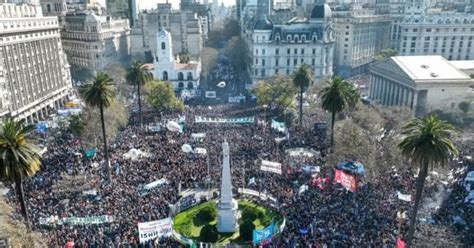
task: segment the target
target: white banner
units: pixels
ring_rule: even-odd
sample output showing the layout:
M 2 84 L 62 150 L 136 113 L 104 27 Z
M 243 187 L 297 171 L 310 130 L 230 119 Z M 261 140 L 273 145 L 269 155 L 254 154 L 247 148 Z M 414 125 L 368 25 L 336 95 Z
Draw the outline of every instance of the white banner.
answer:
M 411 202 L 411 195 L 409 194 L 402 194 L 401 192 L 397 191 L 397 193 L 398 199 L 409 202 Z
M 281 165 L 280 163 L 264 160 L 262 160 L 262 164 L 260 169 L 263 171 L 274 172 L 272 173 L 282 174 Z
M 195 116 L 195 123 L 221 123 L 240 124 L 250 124 L 255 122 L 255 118 L 253 117 L 249 117 L 231 118 L 227 118 L 209 117 Z
M 139 237 L 140 243 L 146 242 L 146 241 L 154 239 L 158 237 L 168 237 L 172 235 L 172 222 L 171 218 L 167 218 L 162 220 L 140 223 L 138 223 Z

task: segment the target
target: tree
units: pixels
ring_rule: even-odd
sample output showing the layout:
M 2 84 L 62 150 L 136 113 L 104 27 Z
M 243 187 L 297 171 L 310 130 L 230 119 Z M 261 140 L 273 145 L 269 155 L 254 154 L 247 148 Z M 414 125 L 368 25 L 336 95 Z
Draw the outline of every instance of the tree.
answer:
M 112 80 L 108 75 L 102 72 L 98 72 L 96 76 L 93 80 L 86 83 L 81 89 L 81 94 L 86 104 L 94 108 L 98 108 L 100 112 L 104 150 L 106 172 L 108 180 L 110 180 L 109 156 L 108 151 L 106 133 L 106 129 L 104 119 L 104 108 L 108 108 L 114 100 L 116 94 L 113 87 Z
M 147 65 L 135 60 L 134 62 L 133 60 L 130 66 L 127 70 L 126 79 L 129 84 L 137 86 L 137 95 L 140 125 L 142 128 L 143 126 L 142 112 L 141 105 L 141 92 L 140 88 L 146 84 L 148 82 L 152 80 L 152 76 Z
M 380 61 L 390 57 L 397 56 L 399 52 L 393 49 L 385 49 L 380 52 L 380 53 L 375 56 L 375 61 Z
M 415 202 L 413 208 L 410 218 L 410 223 L 407 241 L 409 248 L 412 242 L 415 228 L 417 214 L 421 199 L 425 180 L 427 176 L 429 166 L 433 167 L 437 165 L 444 166 L 448 161 L 450 156 L 457 156 L 458 152 L 451 139 L 454 130 L 453 126 L 440 120 L 431 114 L 421 119 L 414 119 L 403 128 L 401 133 L 404 137 L 398 146 L 404 156 L 411 160 L 414 166 L 419 166 L 420 168 L 417 179 L 416 184 Z
M 470 111 L 471 103 L 469 102 L 460 102 L 458 105 L 458 107 L 463 113 L 465 115 Z
M 189 63 L 190 59 L 190 55 L 187 53 L 183 53 L 185 52 L 181 53 L 177 56 L 179 56 L 180 63 L 187 64 L 185 63 Z
M 346 81 L 339 77 L 335 77 L 333 80 L 329 81 L 325 87 L 320 90 L 319 94 L 321 98 L 322 108 L 332 114 L 331 121 L 331 133 L 330 146 L 334 149 L 334 128 L 336 113 L 341 112 L 348 107 L 352 107 L 356 105 L 360 98 L 359 92 L 357 90 L 354 85 Z
M 230 59 L 231 63 L 235 70 L 235 71 L 239 72 L 246 71 L 248 65 L 250 64 L 251 60 L 249 49 L 245 41 L 239 36 L 235 36 L 230 39 L 230 40 L 226 48 L 225 49 L 225 55 Z
M 76 138 L 80 140 L 81 147 L 82 153 L 82 160 L 84 165 L 85 165 L 84 146 L 83 147 L 82 135 L 84 134 L 86 123 L 83 119 L 81 115 L 72 115 L 69 120 L 69 129 L 71 132 L 75 137 Z
M 107 140 L 113 140 L 118 132 L 121 128 L 125 127 L 128 122 L 128 111 L 126 107 L 125 108 L 125 103 L 119 100 L 117 100 L 112 102 L 108 108 L 108 114 L 104 116 L 104 120 L 106 128 L 106 136 Z M 85 124 L 84 131 L 81 136 L 86 145 L 90 147 L 97 147 L 99 143 L 96 138 L 101 136 L 101 124 L 100 113 L 99 109 L 88 106 L 86 106 L 83 111 L 82 117 Z
M 227 19 L 224 24 L 224 28 L 222 32 L 222 38 L 226 41 L 230 40 L 232 37 L 241 35 L 240 34 L 240 25 L 238 21 L 234 19 Z
M 219 234 L 216 225 L 210 225 L 208 224 L 203 227 L 200 232 L 200 237 L 201 241 L 205 242 L 209 242 L 213 243 L 217 241 L 218 240 L 218 236 Z
M 28 228 L 30 227 L 29 218 L 26 205 L 22 183 L 25 178 L 35 175 L 37 171 L 39 171 L 41 164 L 39 150 L 29 139 L 28 135 L 35 129 L 34 125 L 24 125 L 24 121 L 15 121 L 12 119 L 7 119 L 1 124 L 0 137 L 0 178 L 15 184 L 16 193 L 20 203 L 22 214 Z
M 202 72 L 203 76 L 206 77 L 210 74 L 217 64 L 218 55 L 218 51 L 216 49 L 208 47 L 204 47 L 201 52 Z
M 300 93 L 299 100 L 299 123 L 300 127 L 302 127 L 303 107 L 303 94 L 313 81 L 313 75 L 312 70 L 308 65 L 304 64 L 302 64 L 296 71 L 293 77 L 293 83 L 295 87 L 299 89 Z
M 154 108 L 164 112 L 180 111 L 184 111 L 184 105 L 182 101 L 177 98 L 175 94 L 171 85 L 167 83 L 160 81 L 149 81 L 145 86 L 145 91 L 147 102 Z
M 255 228 L 255 226 L 252 221 L 246 220 L 248 221 L 244 221 L 239 227 L 240 238 L 245 241 L 251 241 L 252 239 L 252 235 Z
M 107 66 L 104 70 L 111 78 L 115 84 L 116 91 L 118 96 L 126 98 L 129 94 L 130 90 L 129 91 L 130 86 L 126 84 L 125 79 L 126 73 L 126 69 L 123 64 L 117 63 L 112 63 Z
M 296 93 L 296 90 L 292 84 L 290 78 L 283 76 L 276 76 L 266 81 L 262 81 L 258 83 L 252 91 L 255 95 L 257 99 L 257 105 L 262 106 L 266 105 L 271 110 L 275 109 L 281 111 L 289 107 L 292 107 Z

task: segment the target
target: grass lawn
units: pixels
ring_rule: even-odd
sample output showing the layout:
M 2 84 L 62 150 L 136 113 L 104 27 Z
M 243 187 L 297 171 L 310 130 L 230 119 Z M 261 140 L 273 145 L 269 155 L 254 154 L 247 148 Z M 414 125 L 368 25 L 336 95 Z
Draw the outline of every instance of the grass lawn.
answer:
M 211 201 L 200 204 L 182 212 L 176 215 L 173 220 L 173 228 L 179 233 L 188 238 L 201 241 L 201 230 L 205 225 L 217 226 L 217 216 L 215 215 L 210 219 L 205 219 L 200 213 L 207 208 L 211 208 L 216 209 L 216 201 Z M 252 202 L 244 200 L 240 200 L 238 203 L 238 207 L 241 217 L 239 220 L 239 225 L 246 221 L 252 222 L 257 230 L 262 229 L 269 225 L 272 221 L 279 224 L 282 220 L 282 216 L 271 210 L 258 205 Z M 239 229 L 234 233 L 220 233 L 216 243 L 223 244 L 230 242 L 230 241 L 240 243 L 245 241 L 240 240 Z

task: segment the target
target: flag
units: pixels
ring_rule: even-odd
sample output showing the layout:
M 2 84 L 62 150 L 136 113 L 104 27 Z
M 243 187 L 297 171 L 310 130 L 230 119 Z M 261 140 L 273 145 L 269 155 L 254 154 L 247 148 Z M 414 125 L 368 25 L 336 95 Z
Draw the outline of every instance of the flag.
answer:
M 251 185 L 256 183 L 255 178 L 256 177 L 252 177 L 252 179 L 251 177 L 248 183 L 248 185 Z
M 298 193 L 298 195 L 300 195 L 308 189 L 308 185 L 304 184 L 305 185 L 300 186 Z

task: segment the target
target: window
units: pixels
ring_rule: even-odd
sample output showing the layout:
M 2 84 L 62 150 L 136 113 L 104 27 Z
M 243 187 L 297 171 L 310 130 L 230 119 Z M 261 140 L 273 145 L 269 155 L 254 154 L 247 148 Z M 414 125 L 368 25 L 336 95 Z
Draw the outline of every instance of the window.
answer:
M 187 75 L 187 80 L 193 80 L 193 76 L 191 72 L 188 72 Z
M 294 54 L 297 54 L 297 48 L 294 49 Z
M 166 48 L 166 43 L 162 42 L 161 43 L 161 50 L 165 50 Z
M 288 56 L 289 55 L 291 50 L 288 48 L 287 51 Z
M 313 57 L 312 62 L 312 66 L 316 65 L 315 64 L 315 59 Z
M 279 49 L 277 47 L 275 50 L 275 54 L 278 55 L 279 55 Z
M 258 49 L 256 49 L 255 52 L 256 55 L 258 55 Z
M 261 74 L 262 77 L 266 77 L 265 76 L 266 72 L 265 74 L 265 69 L 262 69 Z
M 316 54 L 316 49 L 312 49 L 312 53 L 313 55 Z
M 258 65 L 258 58 L 255 59 L 255 64 Z
M 275 66 L 279 66 L 279 60 L 278 57 L 275 61 Z
M 182 72 L 179 72 L 178 75 L 178 80 L 184 80 L 184 76 Z
M 163 80 L 166 81 L 168 80 L 168 73 L 169 72 L 165 71 L 163 73 Z
M 262 66 L 265 66 L 265 59 L 262 59 Z
M 294 59 L 294 66 L 298 65 L 297 64 L 297 59 Z
M 178 88 L 181 89 L 185 88 L 184 87 L 184 83 L 183 82 L 179 82 L 178 84 Z
M 275 69 L 275 74 L 278 75 L 279 74 L 279 70 L 277 69 Z
M 301 54 L 304 54 L 305 52 L 305 50 L 303 49 L 301 49 Z
M 265 49 L 262 49 L 262 55 L 265 55 L 266 52 Z
M 193 89 L 194 88 L 194 84 L 192 82 L 188 82 L 188 84 L 187 88 L 189 89 Z
M 304 62 L 304 59 L 301 59 L 301 64 L 305 63 Z
M 287 66 L 290 66 L 290 59 L 287 59 Z

